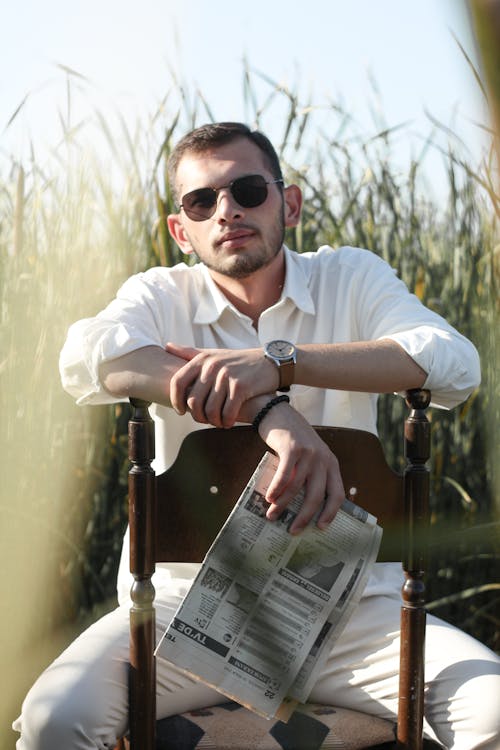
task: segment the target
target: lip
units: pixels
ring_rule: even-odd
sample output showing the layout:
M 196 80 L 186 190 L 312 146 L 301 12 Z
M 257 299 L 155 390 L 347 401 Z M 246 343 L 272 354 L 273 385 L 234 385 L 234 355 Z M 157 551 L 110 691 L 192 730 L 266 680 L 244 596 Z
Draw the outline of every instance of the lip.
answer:
M 248 239 L 254 236 L 255 232 L 249 229 L 240 229 L 227 232 L 217 240 L 217 245 L 231 248 L 243 246 Z

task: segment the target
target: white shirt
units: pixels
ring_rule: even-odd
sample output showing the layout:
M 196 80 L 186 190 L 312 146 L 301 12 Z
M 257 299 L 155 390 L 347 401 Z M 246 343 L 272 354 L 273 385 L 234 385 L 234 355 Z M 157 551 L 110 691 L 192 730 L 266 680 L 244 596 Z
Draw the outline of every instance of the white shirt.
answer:
M 63 387 L 82 404 L 106 404 L 117 400 L 104 390 L 99 380 L 99 365 L 149 344 L 164 347 L 167 341 L 202 348 L 254 348 L 281 337 L 294 343 L 341 343 L 389 338 L 399 343 L 428 375 L 424 387 L 431 390 L 433 405 L 449 409 L 464 400 L 480 382 L 479 357 L 474 346 L 437 314 L 424 307 L 382 259 L 367 250 L 345 247 L 335 250 L 324 245 L 317 252 L 298 254 L 285 248 L 286 279 L 280 300 L 261 314 L 256 331 L 250 318 L 240 312 L 225 298 L 202 263 L 189 267 L 182 263 L 170 268 L 158 267 L 133 276 L 124 283 L 111 303 L 95 317 L 82 320 L 71 326 L 59 361 Z M 290 391 L 291 403 L 310 423 L 360 428 L 376 433 L 376 394 L 321 389 L 293 384 Z M 162 472 L 172 463 L 185 434 L 204 427 L 187 415 L 179 416 L 170 408 L 153 404 L 151 411 L 155 424 L 156 448 L 155 471 Z M 128 592 L 129 580 L 124 567 L 125 554 L 120 568 L 119 587 Z

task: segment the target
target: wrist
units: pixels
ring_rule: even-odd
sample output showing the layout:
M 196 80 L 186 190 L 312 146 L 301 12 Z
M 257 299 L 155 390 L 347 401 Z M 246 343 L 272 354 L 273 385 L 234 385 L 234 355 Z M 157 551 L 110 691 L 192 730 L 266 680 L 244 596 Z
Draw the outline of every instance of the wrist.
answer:
M 263 420 L 265 419 L 269 412 L 277 406 L 282 403 L 289 403 L 290 399 L 286 394 L 280 394 L 274 396 L 265 403 L 255 416 L 252 422 L 252 426 L 256 432 L 259 432 L 259 428 Z
M 279 381 L 278 386 L 278 391 L 289 391 L 291 386 L 295 381 L 295 368 L 297 351 L 295 345 L 285 340 L 279 339 L 268 342 L 264 347 L 264 356 L 277 368 Z

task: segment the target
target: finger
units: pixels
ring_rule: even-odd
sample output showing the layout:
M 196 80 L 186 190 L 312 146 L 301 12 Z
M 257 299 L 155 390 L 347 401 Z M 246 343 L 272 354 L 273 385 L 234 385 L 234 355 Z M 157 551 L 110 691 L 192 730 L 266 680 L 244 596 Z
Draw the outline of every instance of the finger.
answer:
M 345 490 L 337 461 L 328 476 L 327 487 L 324 505 L 317 522 L 317 526 L 322 530 L 326 529 L 335 517 L 345 497 Z
M 308 525 L 315 515 L 322 510 L 324 502 L 327 477 L 326 467 L 320 464 L 310 468 L 307 477 L 303 483 L 304 491 L 304 496 L 300 510 L 290 528 L 290 533 L 294 534 L 299 533 Z
M 220 426 L 215 416 L 211 419 L 207 413 L 206 403 L 212 393 L 210 383 L 197 379 L 186 395 L 186 401 L 187 407 L 195 420 L 201 422 L 209 423 L 215 426 Z
M 172 342 L 167 342 L 165 346 L 165 351 L 184 360 L 189 361 L 195 357 L 202 350 L 192 347 L 188 347 L 176 344 Z
M 196 363 L 189 362 L 179 369 L 171 378 L 169 392 L 171 404 L 179 415 L 184 415 L 188 407 L 188 396 L 193 385 L 196 381 L 198 377 L 200 368 Z
M 239 414 L 245 400 L 245 395 L 238 380 L 234 378 L 229 378 L 226 387 L 226 396 L 222 411 L 222 424 L 224 428 L 229 428 L 233 426 L 237 420 Z
M 267 514 L 268 520 L 277 520 L 287 506 L 301 491 L 303 487 L 307 487 L 306 479 L 308 462 L 304 460 L 297 463 L 293 468 L 292 478 L 288 482 L 277 498 L 273 501 Z M 315 493 L 311 492 L 305 507 L 306 498 L 304 497 L 300 510 L 290 527 L 289 531 L 293 534 L 300 533 L 307 524 L 316 511 L 316 506 L 311 506 L 311 499 Z
M 321 530 L 326 529 L 333 519 L 345 496 L 342 480 L 337 459 L 333 454 L 329 454 L 327 465 L 320 461 L 311 466 L 305 458 L 296 464 L 294 478 L 286 487 L 272 505 L 268 513 L 268 518 L 272 520 L 276 519 L 291 500 L 304 486 L 304 496 L 300 510 L 290 528 L 290 533 L 298 535 L 310 522 L 318 514 L 317 525 Z
M 226 427 L 222 415 L 227 399 L 227 385 L 224 379 L 218 376 L 212 388 L 209 389 L 205 396 L 204 411 L 206 417 L 209 423 L 217 427 Z
M 287 488 L 295 488 L 293 481 L 296 475 L 296 467 L 297 457 L 292 453 L 280 455 L 277 469 L 269 485 L 266 495 L 266 499 L 270 504 L 282 509 L 287 501 L 283 498 Z M 301 489 L 299 484 L 298 489 Z
M 201 354 L 196 361 L 199 365 L 197 369 L 197 380 L 193 383 L 187 396 L 187 404 L 193 415 L 199 421 L 204 419 L 215 427 L 225 427 L 222 417 L 222 413 L 228 397 L 229 376 L 227 367 L 221 365 L 215 358 Z

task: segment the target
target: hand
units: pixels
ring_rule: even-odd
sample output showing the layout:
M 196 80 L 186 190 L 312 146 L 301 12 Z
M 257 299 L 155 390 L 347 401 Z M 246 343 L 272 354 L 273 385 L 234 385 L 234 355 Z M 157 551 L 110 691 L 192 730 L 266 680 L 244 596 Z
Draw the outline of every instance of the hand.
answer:
M 275 391 L 279 383 L 279 375 L 276 367 L 264 357 L 261 349 L 234 350 L 230 349 L 200 349 L 180 346 L 169 342 L 165 348 L 167 352 L 187 361 L 170 379 L 170 400 L 174 409 L 182 416 L 188 409 L 196 421 L 226 428 L 233 426 L 244 403 L 255 396 Z
M 288 404 L 283 403 L 273 407 L 260 423 L 259 433 L 268 446 L 275 451 L 279 459 L 277 471 L 267 491 L 266 500 L 271 504 L 267 514 L 268 519 L 275 520 L 304 485 L 305 495 L 301 508 L 290 529 L 291 534 L 300 533 L 319 510 L 317 525 L 320 529 L 326 528 L 333 519 L 342 502 L 346 498 L 337 458 L 304 418 Z

